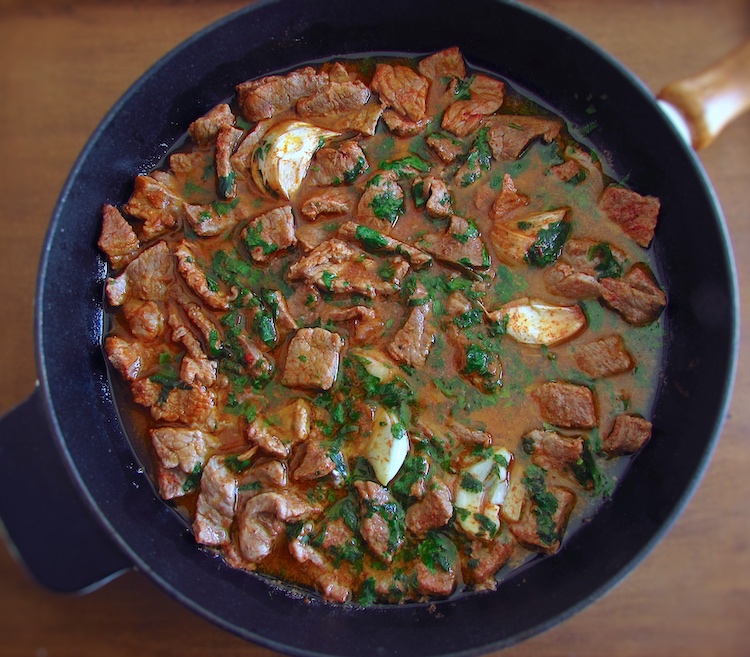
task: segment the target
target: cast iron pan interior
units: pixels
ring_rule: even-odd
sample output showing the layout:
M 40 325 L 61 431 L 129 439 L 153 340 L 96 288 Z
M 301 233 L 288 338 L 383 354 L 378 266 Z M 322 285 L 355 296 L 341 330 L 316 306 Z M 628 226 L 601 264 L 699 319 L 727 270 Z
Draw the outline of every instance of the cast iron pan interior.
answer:
M 40 377 L 58 441 L 85 499 L 115 541 L 136 566 L 184 604 L 228 630 L 272 649 L 300 655 L 469 655 L 498 649 L 528 637 L 572 614 L 620 579 L 652 546 L 679 511 L 703 470 L 723 418 L 732 376 L 736 339 L 736 294 L 731 256 L 720 211 L 692 152 L 682 145 L 644 88 L 612 60 L 568 30 L 518 5 L 490 0 L 386 0 L 367 6 L 344 0 L 285 0 L 254 5 L 205 30 L 168 55 L 138 81 L 107 117 L 82 154 L 65 187 L 53 217 L 42 262 L 37 313 Z M 655 436 L 635 461 L 613 499 L 552 558 L 544 558 L 501 585 L 495 593 L 468 595 L 458 601 L 388 608 L 351 609 L 303 601 L 222 564 L 220 560 L 197 549 L 188 531 L 155 495 L 133 455 L 112 399 L 101 349 L 103 262 L 96 248 L 102 203 L 125 203 L 135 175 L 150 170 L 194 119 L 231 94 L 236 83 L 305 62 L 350 53 L 385 52 L 426 53 L 457 44 L 471 65 L 486 68 L 533 93 L 553 107 L 576 128 L 597 121 L 590 138 L 611 168 L 636 190 L 661 197 L 663 209 L 655 243 L 660 279 L 670 293 L 666 316 L 669 337 L 654 414 Z

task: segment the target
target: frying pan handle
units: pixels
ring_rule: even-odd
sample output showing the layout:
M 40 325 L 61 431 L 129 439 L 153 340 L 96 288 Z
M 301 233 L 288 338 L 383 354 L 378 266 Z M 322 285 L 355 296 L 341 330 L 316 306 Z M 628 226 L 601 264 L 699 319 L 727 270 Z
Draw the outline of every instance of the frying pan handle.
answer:
M 685 120 L 689 128 L 693 147 L 699 149 L 707 147 L 729 123 L 750 108 L 750 39 L 712 66 L 694 76 L 668 84 L 658 95 L 659 99 L 674 107 Z
M 82 593 L 95 589 L 132 567 L 95 520 L 73 484 L 53 440 L 41 394 L 38 388 L 32 396 L 0 419 L 0 534 L 4 533 L 8 546 L 37 582 L 57 592 Z

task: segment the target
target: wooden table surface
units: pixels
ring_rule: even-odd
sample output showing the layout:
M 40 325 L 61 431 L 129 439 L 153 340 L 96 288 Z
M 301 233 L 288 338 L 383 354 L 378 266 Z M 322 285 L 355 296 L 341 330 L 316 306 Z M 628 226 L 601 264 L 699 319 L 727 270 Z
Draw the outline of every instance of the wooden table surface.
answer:
M 36 378 L 32 329 L 34 289 L 39 255 L 53 205 L 75 158 L 107 110 L 150 64 L 192 33 L 243 5 L 237 0 L 214 2 L 151 0 L 111 1 L 95 0 L 0 0 L 0 219 L 0 276 L 5 294 L 0 345 L 0 413 L 9 409 L 31 394 Z M 626 580 L 599 601 L 560 626 L 502 653 L 509 656 L 749 656 L 750 648 L 750 322 L 743 322 L 739 369 L 730 413 L 710 468 L 689 505 L 665 539 Z M 0 656 L 63 657 L 154 655 L 188 657 L 203 655 L 258 657 L 276 654 L 237 639 L 187 611 L 138 572 L 130 572 L 90 595 L 69 597 L 51 593 L 34 584 L 0 541 Z M 745 0 L 533 0 L 528 3 L 572 26 L 621 60 L 655 92 L 673 79 L 695 72 L 750 36 L 750 4 Z M 744 320 L 750 305 L 750 216 L 750 114 L 737 121 L 700 156 L 723 206 L 738 262 Z

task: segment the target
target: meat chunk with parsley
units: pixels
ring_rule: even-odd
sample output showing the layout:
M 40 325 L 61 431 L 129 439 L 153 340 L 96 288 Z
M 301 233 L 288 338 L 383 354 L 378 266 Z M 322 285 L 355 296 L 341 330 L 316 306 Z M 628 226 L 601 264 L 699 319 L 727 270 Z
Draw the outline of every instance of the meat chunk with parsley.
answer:
M 557 486 L 552 486 L 541 492 L 532 491 L 524 503 L 520 522 L 510 524 L 510 530 L 521 544 L 530 549 L 551 554 L 559 550 L 564 532 L 576 501 L 576 497 L 573 492 L 565 488 Z
M 325 189 L 316 192 L 308 197 L 302 204 L 300 208 L 300 212 L 305 219 L 312 222 L 316 221 L 321 217 L 333 217 L 343 215 L 349 213 L 354 205 L 353 200 L 349 192 L 344 189 Z
M 434 218 L 447 218 L 453 215 L 453 201 L 449 190 L 445 182 L 441 179 L 434 176 L 427 176 L 423 178 L 415 178 L 412 184 L 412 193 L 416 208 L 424 208 L 429 215 Z
M 423 251 L 411 245 L 388 236 L 368 227 L 360 225 L 354 222 L 346 222 L 340 226 L 337 235 L 343 239 L 360 244 L 364 248 L 371 252 L 382 254 L 402 256 L 416 269 L 432 264 L 432 258 Z
M 382 117 L 391 132 L 401 137 L 411 137 L 423 131 L 429 124 L 432 119 L 426 117 L 418 121 L 412 121 L 391 109 L 386 109 L 383 113 Z
M 236 287 L 226 293 L 221 290 L 217 281 L 209 277 L 206 271 L 198 265 L 195 253 L 186 239 L 175 245 L 174 254 L 177 260 L 177 270 L 190 288 L 208 307 L 214 310 L 228 310 L 231 302 L 237 297 L 238 291 Z
M 404 541 L 404 512 L 401 506 L 391 495 L 387 489 L 372 481 L 356 481 L 354 485 L 360 497 L 361 534 L 373 554 L 381 560 L 390 563 L 396 551 Z
M 236 87 L 239 103 L 246 118 L 253 122 L 271 118 L 293 107 L 302 98 L 316 94 L 327 86 L 329 80 L 327 73 L 318 73 L 310 66 L 294 71 L 285 76 L 279 75 L 274 75 L 241 83 Z
M 233 199 L 237 196 L 236 175 L 231 162 L 231 157 L 238 146 L 244 135 L 243 131 L 231 126 L 220 128 L 216 138 L 215 157 L 216 185 L 217 194 L 220 199 L 229 200 Z
M 558 136 L 563 124 L 558 120 L 550 120 L 532 116 L 498 115 L 489 121 L 488 141 L 494 158 L 498 160 L 516 160 L 532 140 L 541 136 L 548 144 Z
M 175 281 L 174 259 L 166 242 L 160 241 L 145 250 L 127 266 L 121 274 L 115 278 L 108 278 L 106 286 L 106 293 L 108 301 L 112 306 L 120 306 L 130 299 L 138 299 L 146 301 L 162 301 L 167 298 Z
M 626 349 L 623 338 L 619 335 L 611 335 L 576 348 L 574 352 L 575 361 L 579 369 L 592 378 L 602 378 L 619 374 L 626 372 L 634 366 L 633 358 Z
M 431 149 L 439 158 L 443 163 L 448 164 L 455 162 L 459 155 L 463 154 L 464 148 L 463 143 L 459 140 L 442 133 L 434 132 L 427 137 L 426 142 Z
M 574 384 L 554 381 L 548 381 L 539 386 L 532 392 L 532 396 L 537 403 L 543 421 L 553 425 L 565 428 L 594 428 L 597 423 L 596 409 L 593 392 L 588 387 Z
M 545 269 L 543 277 L 547 288 L 552 294 L 571 299 L 591 299 L 599 297 L 601 293 L 601 286 L 596 277 L 576 270 L 566 262 L 558 260 L 553 266 Z
M 295 230 L 295 222 L 291 205 L 285 205 L 255 217 L 242 232 L 241 239 L 255 262 L 265 262 L 272 254 L 286 250 L 295 245 L 297 241 Z
M 118 269 L 132 261 L 137 255 L 140 248 L 140 243 L 135 232 L 129 223 L 115 207 L 109 204 L 104 204 L 102 212 L 103 217 L 101 233 L 98 242 L 99 248 L 106 253 L 113 268 Z
M 316 327 L 299 329 L 290 342 L 281 383 L 288 387 L 327 390 L 333 386 L 338 373 L 341 352 L 345 343 L 339 334 L 325 329 Z
M 183 216 L 182 199 L 176 191 L 176 184 L 173 176 L 165 172 L 158 171 L 149 176 L 143 175 L 136 176 L 134 190 L 128 201 L 122 208 L 125 213 L 144 222 L 142 229 L 142 240 L 147 241 L 163 235 L 177 228 Z
M 365 154 L 356 140 L 348 140 L 339 144 L 337 148 L 325 147 L 317 151 L 311 165 L 312 175 L 312 181 L 315 185 L 324 186 L 347 184 L 353 183 L 357 177 L 369 168 Z
M 650 439 L 652 431 L 652 423 L 638 416 L 624 414 L 616 417 L 612 430 L 604 437 L 602 443 L 603 451 L 610 455 L 618 455 L 631 454 L 639 450 Z
M 203 145 L 207 145 L 216 140 L 220 130 L 224 128 L 232 127 L 235 122 L 235 118 L 229 106 L 225 103 L 221 103 L 212 109 L 202 117 L 192 122 L 188 129 L 188 133 L 196 144 Z
M 372 89 L 379 94 L 381 101 L 409 120 L 416 122 L 426 118 L 426 101 L 429 84 L 425 78 L 409 67 L 401 65 L 377 64 L 371 84 Z
M 626 322 L 638 326 L 643 326 L 654 322 L 660 315 L 666 304 L 666 295 L 656 283 L 648 272 L 641 265 L 634 265 L 622 279 L 609 278 L 603 278 L 600 282 L 602 290 L 601 295 L 606 305 L 619 313 Z
M 474 586 L 475 590 L 495 590 L 497 583 L 494 576 L 500 568 L 506 563 L 513 552 L 515 544 L 508 535 L 498 537 L 490 542 L 479 540 L 472 541 L 469 547 L 469 558 L 467 562 L 468 567 L 464 572 L 464 578 Z
M 533 463 L 548 471 L 566 472 L 582 458 L 584 444 L 581 436 L 567 436 L 554 431 L 541 431 L 537 429 L 526 434 L 523 438 L 523 446 L 525 451 L 531 455 Z
M 181 382 L 178 377 L 159 378 L 154 375 L 148 378 L 141 378 L 133 382 L 131 386 L 134 402 L 149 408 L 153 419 L 168 422 L 178 422 L 191 428 L 206 429 L 215 425 L 216 397 L 215 392 L 202 385 L 188 385 Z
M 405 211 L 403 190 L 397 181 L 398 177 L 394 171 L 387 171 L 374 175 L 368 182 L 356 208 L 356 217 L 358 222 L 373 228 L 385 234 L 389 234 L 399 218 Z
M 387 347 L 387 353 L 398 362 L 416 368 L 422 367 L 425 363 L 435 339 L 436 330 L 432 323 L 432 303 L 425 287 L 419 286 L 411 296 L 409 302 L 412 307 L 403 326 L 399 329 Z
M 475 223 L 470 219 L 453 215 L 447 228 L 441 233 L 435 233 L 429 234 L 422 238 L 419 244 L 439 260 L 468 270 L 486 270 L 490 265 L 489 255 L 483 241 L 479 230 Z
M 414 535 L 421 536 L 430 530 L 442 527 L 450 521 L 453 515 L 452 493 L 449 487 L 437 477 L 433 477 L 430 482 L 423 498 L 410 506 L 406 512 L 406 526 Z
M 458 98 L 444 112 L 441 124 L 443 129 L 459 137 L 464 137 L 475 131 L 481 124 L 485 118 L 491 115 L 500 108 L 504 100 L 504 86 L 503 82 L 478 73 L 470 79 L 468 85 L 463 84 L 459 92 L 455 82 L 451 85 Z
M 611 185 L 604 190 L 599 202 L 599 208 L 610 220 L 616 224 L 639 245 L 645 248 L 649 246 L 653 238 L 660 208 L 660 202 L 658 198 L 651 196 L 643 196 L 633 191 L 618 185 Z
M 168 499 L 184 494 L 197 486 L 199 476 L 209 450 L 217 445 L 217 440 L 215 436 L 204 431 L 180 427 L 161 427 L 150 430 L 151 440 L 160 463 L 165 470 L 178 470 L 184 480 L 182 490 L 173 490 Z M 196 481 L 189 478 L 192 474 Z
M 297 103 L 297 111 L 301 116 L 306 118 L 336 115 L 361 109 L 370 100 L 371 94 L 370 89 L 359 80 L 348 80 L 336 82 L 329 79 L 329 84 L 312 95 L 300 99 Z
M 466 75 L 466 70 L 463 57 L 458 47 L 452 47 L 435 53 L 422 59 L 418 65 L 419 72 L 424 76 L 433 81 L 440 81 L 441 78 L 452 78 L 463 79 Z

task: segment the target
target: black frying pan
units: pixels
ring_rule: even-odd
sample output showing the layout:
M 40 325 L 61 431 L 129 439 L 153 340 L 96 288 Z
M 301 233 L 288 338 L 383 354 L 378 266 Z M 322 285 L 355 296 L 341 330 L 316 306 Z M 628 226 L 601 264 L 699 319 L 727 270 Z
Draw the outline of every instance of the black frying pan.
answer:
M 358 655 L 474 655 L 508 646 L 548 627 L 585 606 L 622 578 L 666 531 L 700 478 L 720 429 L 733 377 L 737 338 L 737 293 L 732 259 L 720 210 L 693 152 L 682 143 L 645 88 L 608 57 L 570 31 L 520 6 L 491 0 L 383 0 L 373 12 L 343 0 L 282 0 L 254 5 L 195 36 L 156 65 L 119 102 L 89 142 L 67 182 L 53 216 L 42 259 L 36 309 L 39 387 L 33 396 L 0 422 L 0 518 L 30 570 L 43 584 L 60 591 L 85 590 L 128 568 L 137 567 L 184 604 L 227 630 L 268 647 L 293 654 Z M 231 94 L 237 81 L 346 53 L 391 52 L 425 53 L 457 44 L 471 65 L 489 69 L 554 107 L 574 129 L 591 123 L 593 104 L 597 128 L 588 137 L 611 169 L 639 191 L 660 197 L 663 209 L 655 242 L 659 278 L 670 294 L 666 315 L 669 334 L 653 416 L 656 434 L 631 467 L 610 502 L 553 557 L 541 558 L 492 592 L 435 604 L 361 609 L 306 603 L 258 578 L 233 570 L 197 547 L 183 524 L 155 495 L 130 446 L 112 396 L 100 344 L 103 330 L 102 288 L 106 271 L 96 246 L 102 202 L 121 204 L 128 198 L 134 176 L 156 164 L 192 120 Z M 45 476 L 30 482 L 21 465 L 31 460 Z M 39 536 L 56 536 L 54 550 Z

